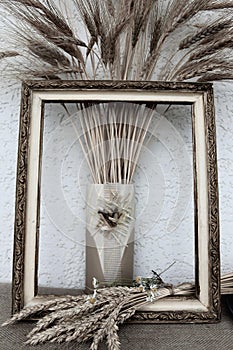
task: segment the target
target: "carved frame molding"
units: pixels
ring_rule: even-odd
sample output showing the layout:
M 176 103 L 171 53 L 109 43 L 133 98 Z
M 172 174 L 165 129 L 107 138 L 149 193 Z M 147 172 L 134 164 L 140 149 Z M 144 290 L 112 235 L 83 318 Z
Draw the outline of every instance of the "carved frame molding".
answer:
M 214 103 L 212 84 L 204 83 L 151 82 L 116 81 L 28 81 L 22 84 L 22 92 L 18 150 L 18 157 L 16 190 L 14 241 L 13 274 L 12 293 L 12 312 L 18 312 L 24 305 L 24 277 L 25 243 L 26 215 L 28 172 L 28 160 L 29 148 L 30 126 L 32 103 L 32 95 L 34 91 L 42 91 L 44 92 L 53 90 L 57 91 L 90 90 L 111 90 L 116 91 L 120 90 L 147 91 L 168 91 L 184 93 L 190 92 L 203 94 L 204 102 L 204 114 L 207 169 L 208 191 L 208 246 L 209 296 L 210 300 L 208 311 L 204 312 L 185 311 L 137 312 L 131 321 L 140 323 L 183 322 L 214 322 L 220 320 L 220 298 L 219 229 L 218 200 L 217 161 L 216 148 L 216 141 Z M 198 196 L 195 190 L 194 197 Z M 196 209 L 196 217 L 199 216 Z

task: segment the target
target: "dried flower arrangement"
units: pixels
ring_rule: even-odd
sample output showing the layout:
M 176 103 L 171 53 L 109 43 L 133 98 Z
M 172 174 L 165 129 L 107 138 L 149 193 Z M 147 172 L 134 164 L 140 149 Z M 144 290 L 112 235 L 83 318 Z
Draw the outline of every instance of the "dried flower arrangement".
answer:
M 62 79 L 165 80 L 183 81 L 190 79 L 201 81 L 209 81 L 233 78 L 233 62 L 231 57 L 233 26 L 233 0 L 118 0 L 72 0 L 68 2 L 64 0 L 0 0 L 0 5 L 10 16 L 1 19 L 6 23 L 7 34 L 7 49 L 0 53 L 0 62 L 6 69 L 5 74 L 9 73 L 18 78 Z M 164 284 L 153 277 L 149 279 L 137 278 L 135 287 L 112 287 L 98 290 L 94 279 L 94 293 L 90 297 L 85 295 L 60 297 L 36 306 L 27 307 L 11 319 L 7 324 L 46 313 L 29 335 L 28 344 L 38 344 L 47 340 L 60 342 L 73 340 L 80 342 L 92 339 L 91 350 L 97 349 L 99 342 L 105 338 L 109 349 L 119 349 L 118 326 L 132 316 L 141 305 L 155 301 L 168 295 L 193 293 L 193 287 L 189 283 L 174 287 Z M 146 124 L 138 128 L 138 124 L 129 126 L 125 121 L 125 112 L 121 114 L 122 118 L 119 123 L 113 112 L 104 129 L 98 121 L 99 105 L 93 107 L 96 111 L 79 106 L 78 110 L 83 113 L 83 138 L 81 143 L 95 183 L 130 183 L 135 169 L 132 160 L 138 157 L 150 124 L 151 113 L 145 118 Z M 101 147 L 105 140 L 109 139 L 114 139 L 115 146 L 108 149 L 123 153 L 123 157 L 106 154 L 107 148 Z M 115 222 L 115 217 L 111 214 L 106 218 L 106 210 L 97 210 L 103 225 Z M 222 292 L 232 292 L 232 274 L 222 279 Z M 134 147 L 128 148 L 123 147 L 119 140 L 129 140 Z M 205 20 L 207 11 L 211 11 L 213 15 L 209 23 Z M 92 157 L 97 146 L 100 157 Z M 79 35 L 81 28 L 85 29 L 84 35 Z M 127 157 L 123 152 L 129 150 Z M 106 165 L 106 158 L 111 161 Z M 119 159 L 124 159 L 123 165 Z M 89 125 L 84 124 L 87 119 Z

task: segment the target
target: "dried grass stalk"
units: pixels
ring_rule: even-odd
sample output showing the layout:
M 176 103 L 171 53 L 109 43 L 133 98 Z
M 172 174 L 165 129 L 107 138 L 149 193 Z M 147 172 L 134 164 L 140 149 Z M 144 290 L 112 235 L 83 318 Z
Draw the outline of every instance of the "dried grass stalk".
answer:
M 10 57 L 15 57 L 19 55 L 17 52 L 13 51 L 6 51 L 4 52 L 0 52 L 0 59 L 2 59 Z
M 232 23 L 232 20 L 228 19 L 227 20 L 223 20 L 222 22 L 218 20 L 213 23 L 210 25 L 202 29 L 193 35 L 191 35 L 187 37 L 180 43 L 179 48 L 181 50 L 189 48 L 193 45 L 196 44 L 201 44 L 204 39 L 206 39 L 210 42 L 210 37 L 213 38 L 216 34 L 220 32 L 224 29 L 230 28 Z
M 212 55 L 219 51 L 220 50 L 231 48 L 233 48 L 233 41 L 232 36 L 233 32 L 229 32 L 227 36 L 220 40 L 216 42 L 211 43 L 211 45 L 208 45 L 203 48 L 203 46 L 191 55 L 189 61 L 191 61 L 203 59 L 203 57 L 207 57 Z
M 223 72 L 229 72 L 232 68 L 232 64 L 231 67 L 227 61 L 227 60 L 220 59 L 217 57 L 210 57 L 212 58 L 202 59 L 194 61 L 191 60 L 184 64 L 172 77 L 173 80 L 174 76 L 176 80 L 180 81 L 190 79 L 194 77 L 202 76 L 207 74 L 216 73 L 218 72 L 219 76 Z
M 51 46 L 42 44 L 43 43 L 35 41 L 28 45 L 28 48 L 33 56 L 34 55 L 35 58 L 38 58 L 51 65 L 51 66 L 58 67 L 60 66 L 68 68 L 70 67 L 70 62 L 68 58 L 61 52 L 57 49 Z
M 211 1 L 206 3 L 204 9 L 208 11 L 212 10 L 216 10 L 229 9 L 233 8 L 233 5 L 232 0 L 225 0 L 221 1 L 217 0 L 213 0 Z
M 74 123 L 71 114 L 70 119 L 75 129 L 87 162 L 89 166 L 94 183 L 104 184 L 105 183 L 131 183 L 133 178 L 146 136 L 151 124 L 151 121 L 155 112 L 155 106 L 148 107 L 144 104 L 137 104 L 114 102 L 109 103 L 96 104 L 86 103 L 81 103 L 77 104 L 78 112 L 76 120 L 78 125 Z M 82 130 L 82 134 L 77 130 Z
M 53 298 L 40 304 L 40 303 L 25 308 L 19 313 L 14 315 L 11 319 L 7 321 L 3 324 L 4 326 L 9 325 L 22 320 L 26 319 L 35 315 L 38 315 L 42 313 L 47 310 L 52 310 L 52 311 L 56 310 L 60 308 L 63 309 L 64 307 L 67 308 L 67 305 L 72 306 L 74 301 L 77 305 L 77 303 L 83 300 L 84 296 L 83 295 L 75 296 L 67 296 L 57 297 L 53 296 Z
M 214 72 L 212 73 L 208 73 L 201 76 L 202 77 L 197 80 L 200 82 L 208 82 L 212 81 L 227 80 L 233 80 L 233 76 L 232 72 L 227 73 L 225 72 L 224 74 L 220 72 L 221 73 Z

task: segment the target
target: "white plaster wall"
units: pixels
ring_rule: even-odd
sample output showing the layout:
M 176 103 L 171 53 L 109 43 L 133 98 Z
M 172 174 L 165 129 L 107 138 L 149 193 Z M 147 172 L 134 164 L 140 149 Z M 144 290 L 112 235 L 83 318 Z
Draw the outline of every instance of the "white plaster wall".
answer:
M 134 271 L 135 275 L 149 275 L 152 269 L 160 272 L 176 260 L 175 266 L 167 272 L 166 279 L 174 283 L 194 279 L 194 237 L 192 188 L 192 143 L 191 120 L 191 107 L 177 106 L 167 113 L 167 119 L 160 114 L 156 115 L 150 129 L 155 128 L 153 136 L 148 144 L 144 146 L 134 179 L 136 198 L 135 246 L 135 256 Z M 74 116 L 71 123 L 69 118 L 64 114 L 63 108 L 52 104 L 45 107 L 44 146 L 42 168 L 42 193 L 40 255 L 40 266 L 39 281 L 41 285 L 47 285 L 73 287 L 83 287 L 85 282 L 85 226 L 86 188 L 92 180 L 74 129 L 80 133 L 77 121 L 78 116 Z
M 14 206 L 15 196 L 16 166 L 18 129 L 20 96 L 20 86 L 11 82 L 1 80 L 0 84 L 0 140 L 1 144 L 0 149 L 0 282 L 7 282 L 11 281 L 13 245 Z

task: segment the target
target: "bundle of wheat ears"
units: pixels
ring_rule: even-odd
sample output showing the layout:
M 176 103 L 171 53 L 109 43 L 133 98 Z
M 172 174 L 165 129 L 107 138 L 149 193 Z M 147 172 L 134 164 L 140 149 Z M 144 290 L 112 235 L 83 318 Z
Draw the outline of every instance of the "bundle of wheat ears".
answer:
M 120 349 L 120 343 L 118 333 L 119 326 L 133 316 L 140 307 L 147 304 L 172 295 L 180 295 L 189 296 L 195 294 L 195 286 L 190 283 L 184 283 L 177 286 L 168 285 L 164 284 L 159 275 L 154 272 L 151 278 L 136 277 L 133 287 L 113 287 L 98 289 L 98 281 L 93 277 L 93 283 L 94 291 L 92 295 L 64 296 L 54 297 L 47 301 L 30 306 L 24 307 L 20 313 L 16 314 L 8 321 L 3 324 L 4 326 L 24 320 L 39 318 L 36 325 L 28 335 L 27 344 L 35 345 L 43 343 L 47 341 L 61 343 L 75 341 L 77 344 L 92 340 L 90 350 L 97 350 L 99 343 L 105 339 L 109 350 L 116 350 Z M 233 293 L 233 273 L 222 276 L 221 282 L 221 290 L 222 294 L 226 294 Z
M 2 52 L 0 52 L 0 60 L 5 67 L 4 74 L 11 73 L 15 77 L 22 79 L 34 78 L 53 79 L 106 79 L 129 80 L 171 80 L 182 81 L 193 78 L 203 81 L 209 81 L 233 78 L 232 42 L 233 26 L 232 18 L 233 0 L 100 0 L 0 0 L 1 23 L 4 23 L 2 37 Z
M 93 277 L 94 294 L 90 295 L 69 296 L 53 298 L 51 300 L 32 306 L 25 307 L 20 313 L 15 315 L 8 321 L 3 324 L 6 325 L 12 324 L 19 321 L 37 317 L 41 317 L 34 328 L 28 335 L 28 339 L 27 344 L 36 345 L 48 341 L 61 343 L 75 341 L 76 344 L 91 340 L 90 350 L 97 350 L 99 343 L 105 339 L 109 350 L 116 350 L 120 349 L 120 343 L 118 333 L 119 326 L 135 314 L 138 309 L 145 304 L 153 302 L 170 295 L 192 295 L 194 291 L 194 286 L 189 283 L 184 283 L 175 287 L 171 285 L 165 285 L 155 272 L 151 278 L 147 278 L 137 277 L 133 287 L 113 287 L 98 289 L 98 281 Z

